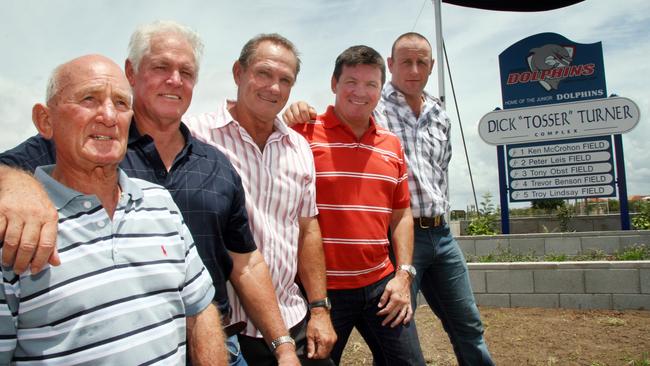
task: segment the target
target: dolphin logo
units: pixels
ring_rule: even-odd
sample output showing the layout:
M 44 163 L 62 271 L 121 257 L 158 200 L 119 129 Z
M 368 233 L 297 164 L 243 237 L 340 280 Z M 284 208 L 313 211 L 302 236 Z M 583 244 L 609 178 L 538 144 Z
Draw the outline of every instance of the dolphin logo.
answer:
M 540 47 L 531 49 L 527 58 L 530 70 L 533 72 L 544 72 L 548 75 L 548 70 L 554 70 L 569 67 L 573 61 L 574 47 L 568 46 L 562 46 L 555 44 L 548 44 Z M 559 85 L 560 81 L 566 78 L 566 76 L 562 77 L 543 78 L 538 81 L 548 92 L 552 89 L 557 90 Z M 561 72 L 555 75 L 565 74 Z

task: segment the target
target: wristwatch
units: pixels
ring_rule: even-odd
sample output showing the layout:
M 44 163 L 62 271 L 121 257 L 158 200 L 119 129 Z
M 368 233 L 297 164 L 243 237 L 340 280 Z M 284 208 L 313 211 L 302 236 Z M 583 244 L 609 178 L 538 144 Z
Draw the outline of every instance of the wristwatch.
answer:
M 331 310 L 331 303 L 330 298 L 326 297 L 323 299 L 314 301 L 308 304 L 308 306 L 309 310 L 310 310 L 316 307 L 323 307 L 327 309 L 328 311 Z
M 402 264 L 398 266 L 398 270 L 402 270 L 407 272 L 410 278 L 411 277 L 413 279 L 416 277 L 417 273 L 416 269 L 413 265 L 407 264 Z
M 286 343 L 290 343 L 294 345 L 295 347 L 295 342 L 293 338 L 292 337 L 288 335 L 284 335 L 277 338 L 273 340 L 270 344 L 271 351 L 274 352 L 281 345 Z

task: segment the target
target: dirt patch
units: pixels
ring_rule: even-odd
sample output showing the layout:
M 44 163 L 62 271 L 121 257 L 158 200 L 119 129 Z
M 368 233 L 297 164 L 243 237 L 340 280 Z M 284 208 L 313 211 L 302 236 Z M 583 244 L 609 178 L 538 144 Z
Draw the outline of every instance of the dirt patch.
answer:
M 638 365 L 650 365 L 650 311 L 573 310 L 569 309 L 507 308 L 480 307 L 485 329 L 485 338 L 496 365 L 587 365 L 591 366 Z M 417 325 L 423 352 L 428 365 L 444 366 L 457 364 L 450 343 L 439 321 L 426 306 L 421 306 L 416 313 Z M 364 341 L 355 330 L 348 343 L 340 365 L 372 365 L 372 356 Z

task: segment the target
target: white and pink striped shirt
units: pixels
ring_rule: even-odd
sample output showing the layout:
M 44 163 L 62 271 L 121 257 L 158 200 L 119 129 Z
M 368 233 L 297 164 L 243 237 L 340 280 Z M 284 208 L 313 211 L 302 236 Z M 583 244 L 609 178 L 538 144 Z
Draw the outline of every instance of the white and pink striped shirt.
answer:
M 234 101 L 226 100 L 217 111 L 189 117 L 184 120 L 194 136 L 200 140 L 215 146 L 227 156 L 241 177 L 243 186 L 246 192 L 246 207 L 255 242 L 268 264 L 282 315 L 288 329 L 305 318 L 307 310 L 306 303 L 295 282 L 298 266 L 298 259 L 299 217 L 312 217 L 318 214 L 315 197 L 315 173 L 312 153 L 306 140 L 296 132 L 288 128 L 277 117 L 274 123 L 274 131 L 269 137 L 262 152 L 250 135 L 229 113 L 228 108 Z M 229 296 L 233 309 L 233 321 L 247 321 L 248 325 L 244 333 L 249 336 L 262 337 L 261 333 L 252 324 L 245 313 L 241 304 L 232 287 L 228 281 Z

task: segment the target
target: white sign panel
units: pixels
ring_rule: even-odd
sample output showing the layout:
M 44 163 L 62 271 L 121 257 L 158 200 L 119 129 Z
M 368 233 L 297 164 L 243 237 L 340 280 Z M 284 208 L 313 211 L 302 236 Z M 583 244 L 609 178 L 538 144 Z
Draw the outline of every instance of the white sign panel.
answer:
M 510 159 L 509 163 L 510 167 L 515 168 L 529 167 L 544 166 L 561 165 L 581 163 L 590 163 L 610 160 L 611 156 L 609 152 L 605 151 L 599 152 L 590 152 L 574 154 L 553 155 L 547 156 L 533 156 L 521 158 Z
M 586 174 L 607 173 L 612 170 L 612 165 L 609 163 L 597 163 L 593 164 L 568 165 L 556 167 L 526 168 L 518 169 L 514 169 L 509 172 L 512 179 L 523 179 L 534 178 L 551 177 L 573 175 Z
M 541 199 L 558 198 L 565 199 L 581 197 L 597 197 L 611 195 L 614 191 L 614 187 L 610 185 L 602 185 L 598 186 L 576 187 L 557 188 L 532 190 L 520 190 L 511 192 L 511 199 L 519 201 L 536 200 Z
M 509 157 L 519 157 L 567 153 L 575 153 L 582 152 L 606 150 L 610 148 L 610 142 L 606 140 L 601 140 L 599 141 L 589 141 L 570 143 L 563 143 L 535 146 L 530 146 L 511 148 L 508 149 L 508 153 Z
M 608 184 L 612 182 L 613 178 L 612 174 L 596 174 L 594 175 L 573 176 L 561 177 L 554 177 L 534 179 L 513 180 L 511 183 L 511 188 L 517 190 L 534 189 L 556 187 L 563 187 L 587 185 Z
M 483 116 L 479 123 L 479 134 L 483 140 L 489 144 L 498 145 L 563 139 L 592 136 L 619 134 L 629 131 L 636 126 L 640 118 L 639 107 L 631 99 L 620 97 L 613 97 L 576 102 L 556 104 L 533 107 L 493 111 Z

